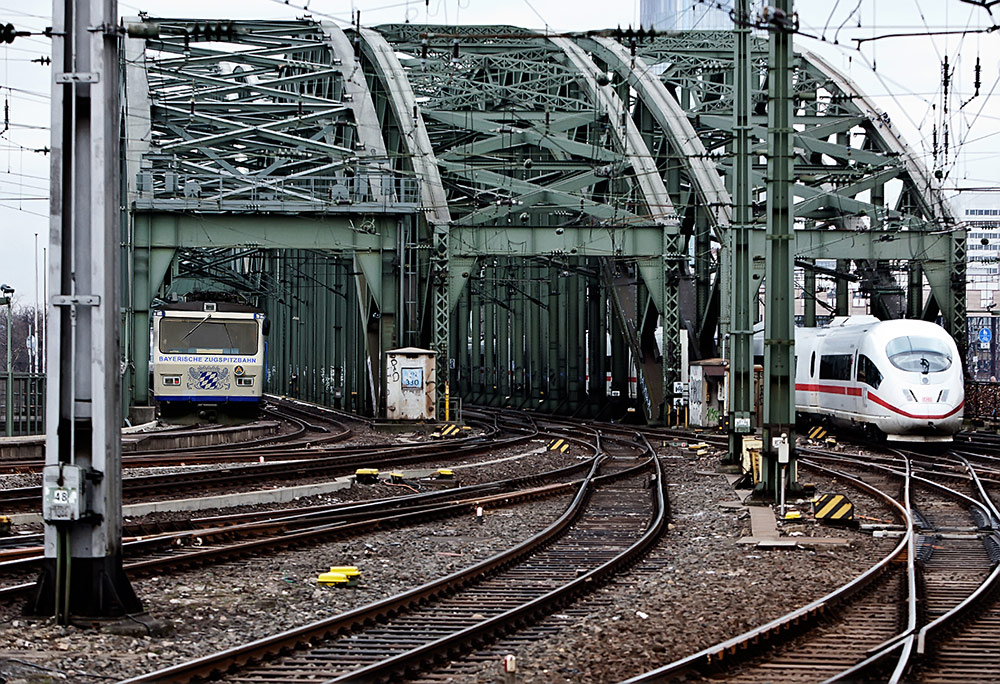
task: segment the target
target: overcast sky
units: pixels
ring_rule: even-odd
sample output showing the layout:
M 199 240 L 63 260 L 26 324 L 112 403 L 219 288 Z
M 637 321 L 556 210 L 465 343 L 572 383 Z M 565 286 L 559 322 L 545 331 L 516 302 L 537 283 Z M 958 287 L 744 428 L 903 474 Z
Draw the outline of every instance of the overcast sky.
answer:
M 867 41 L 858 51 L 852 39 L 899 33 L 958 31 L 987 27 L 1000 22 L 1000 5 L 995 20 L 984 9 L 958 0 L 896 0 L 892 2 L 809 0 L 796 2 L 804 35 L 795 36 L 796 48 L 820 52 L 851 78 L 897 124 L 907 142 L 932 167 L 931 141 L 934 124 L 942 124 L 941 62 L 946 54 L 955 69 L 950 121 L 952 143 L 961 143 L 948 161 L 946 187 L 950 197 L 958 197 L 958 189 L 1000 187 L 1000 165 L 993 161 L 1000 153 L 1000 96 L 1000 85 L 1000 33 L 953 35 Z M 40 37 L 21 37 L 12 44 L 0 46 L 0 92 L 7 111 L 0 144 L 0 281 L 16 288 L 15 304 L 35 305 L 36 233 L 38 264 L 47 245 L 49 157 L 37 151 L 50 145 L 48 126 L 51 68 L 33 61 L 49 55 L 50 40 Z M 133 16 L 143 10 L 152 16 L 257 19 L 296 18 L 308 12 L 318 18 L 349 22 L 353 9 L 360 9 L 363 25 L 409 21 L 416 23 L 501 23 L 563 31 L 638 25 L 639 0 L 358 0 L 238 0 L 118 0 L 120 15 Z M 0 0 L 0 23 L 13 22 L 19 29 L 39 31 L 51 23 L 50 4 L 43 0 Z M 979 98 L 972 98 L 975 58 L 982 62 L 982 84 Z M 38 267 L 38 282 L 41 289 L 44 268 Z

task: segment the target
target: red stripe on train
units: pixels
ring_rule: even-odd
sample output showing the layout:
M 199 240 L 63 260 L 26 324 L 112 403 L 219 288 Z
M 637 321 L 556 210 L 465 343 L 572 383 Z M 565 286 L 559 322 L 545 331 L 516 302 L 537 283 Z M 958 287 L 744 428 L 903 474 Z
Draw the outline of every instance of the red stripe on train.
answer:
M 952 416 L 964 407 L 964 400 L 956 407 L 947 413 L 940 415 L 919 415 L 910 413 L 894 406 L 869 391 L 868 398 L 874 402 L 898 414 L 911 419 L 928 420 L 939 420 Z M 796 384 L 795 389 L 799 391 L 815 391 L 848 396 L 861 396 L 863 390 L 858 387 L 850 387 L 814 384 Z
M 815 384 L 797 384 L 795 386 L 796 391 L 814 391 L 851 396 L 861 396 L 861 388 L 857 387 L 850 387 Z
M 925 420 L 938 420 L 946 418 L 956 413 L 964 407 L 964 400 L 956 407 L 947 413 L 940 415 L 918 415 L 909 413 L 898 408 L 883 400 L 869 391 L 868 396 L 872 401 L 901 415 L 907 418 Z

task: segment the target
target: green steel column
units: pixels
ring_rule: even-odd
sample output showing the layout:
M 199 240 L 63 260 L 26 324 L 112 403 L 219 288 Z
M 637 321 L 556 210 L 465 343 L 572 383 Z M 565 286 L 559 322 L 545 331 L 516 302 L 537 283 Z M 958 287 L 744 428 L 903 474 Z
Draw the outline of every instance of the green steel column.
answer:
M 492 296 L 496 318 L 496 329 L 494 337 L 496 345 L 495 381 L 497 388 L 495 395 L 495 400 L 498 405 L 504 405 L 511 394 L 510 370 L 511 366 L 511 317 L 512 299 L 500 277 L 500 267 L 494 267 Z
M 607 401 L 606 390 L 606 363 L 605 344 L 606 338 L 605 319 L 602 304 L 603 299 L 600 284 L 600 276 L 596 274 L 587 276 L 587 307 L 586 320 L 588 338 L 589 360 L 587 371 L 589 375 L 589 381 L 587 389 L 591 404 L 597 407 L 603 408 Z M 593 409 L 595 415 L 600 409 Z
M 443 419 L 443 407 L 446 385 L 450 379 L 449 363 L 451 356 L 449 345 L 450 291 L 451 285 L 449 275 L 449 229 L 447 225 L 438 224 L 433 226 L 433 247 L 431 255 L 431 267 L 432 275 L 431 282 L 432 330 L 431 349 L 436 352 L 436 383 L 437 417 Z
M 838 316 L 848 316 L 850 313 L 850 302 L 851 298 L 850 291 L 850 281 L 844 278 L 838 278 L 836 284 L 836 305 L 835 314 Z M 837 272 L 846 274 L 850 272 L 852 261 L 849 259 L 837 259 Z
M 806 327 L 816 327 L 816 272 L 809 269 L 804 269 L 803 308 L 803 322 Z M 815 260 L 806 260 L 813 264 Z
M 580 308 L 582 304 L 580 298 L 581 278 L 575 272 L 572 276 L 561 281 L 561 291 L 565 293 L 565 309 L 558 324 L 562 332 L 558 352 L 558 364 L 560 399 L 565 406 L 570 406 L 574 412 L 581 404 L 580 382 L 582 362 L 586 352 L 585 339 L 581 331 L 581 323 Z
M 467 287 L 458 300 L 454 314 L 451 318 L 451 328 L 450 337 L 452 350 L 451 354 L 455 361 L 455 369 L 452 373 L 452 384 L 450 391 L 453 396 L 466 396 L 470 389 L 469 376 L 471 362 L 469 347 L 473 332 L 470 327 L 470 314 L 469 297 L 472 289 Z
M 511 368 L 513 372 L 511 376 L 511 404 L 518 407 L 523 406 L 525 378 L 524 358 L 525 301 L 522 293 L 517 293 L 512 283 L 512 295 L 509 301 L 512 307 L 510 339 L 511 351 Z M 519 282 L 524 271 L 516 266 L 510 265 L 509 270 L 513 282 Z
M 708 223 L 701 215 L 694 220 L 694 264 L 695 294 L 699 326 L 708 312 L 708 299 L 712 284 L 711 280 L 712 272 L 712 244 L 709 239 L 710 231 Z
M 478 401 L 484 390 L 483 347 L 483 301 L 473 284 L 479 281 L 472 279 L 469 283 L 468 289 L 471 311 L 471 345 L 470 366 L 469 370 L 471 391 L 470 396 L 475 398 L 474 401 Z
M 966 359 L 968 349 L 966 292 L 967 276 L 967 233 L 964 228 L 951 230 L 951 262 L 948 269 L 951 274 L 951 286 L 949 307 L 941 309 L 945 314 L 949 332 L 955 340 L 959 350 L 961 359 Z
M 789 453 L 794 452 L 794 356 L 793 147 L 791 75 L 792 71 L 792 0 L 776 0 L 773 6 L 769 50 L 767 210 L 766 261 L 766 291 L 764 367 L 764 454 L 763 481 L 758 489 L 769 495 L 778 496 L 778 454 L 771 441 L 786 433 L 791 444 Z M 788 469 L 789 479 L 794 479 L 795 468 L 793 463 Z
M 497 325 L 497 318 L 503 313 L 495 303 L 495 269 L 490 268 L 490 277 L 480 280 L 482 291 L 485 296 L 481 296 L 484 322 L 484 346 L 483 365 L 485 372 L 483 383 L 483 394 L 480 398 L 481 403 L 486 397 L 494 401 L 499 391 L 498 357 L 497 348 L 501 343 L 498 338 L 499 332 Z
M 345 367 L 344 356 L 346 341 L 342 306 L 336 306 L 331 313 L 332 339 L 331 382 L 333 398 L 333 406 L 339 409 L 344 407 L 344 371 Z M 339 292 L 345 292 L 341 271 L 341 261 L 338 257 L 333 263 L 333 287 Z
M 921 318 L 924 306 L 923 297 L 923 274 L 920 262 L 914 260 L 909 262 L 907 304 L 907 318 L 913 319 L 917 319 Z
M 529 329 L 526 342 L 527 356 L 525 365 L 528 371 L 530 408 L 538 408 L 544 399 L 544 379 L 546 372 L 547 348 L 547 331 L 542 324 L 542 289 L 541 280 L 545 271 L 544 267 L 532 265 L 527 268 L 528 279 L 525 290 L 531 295 L 527 298 L 526 305 L 530 313 L 529 318 Z
M 610 314 L 611 336 L 611 366 L 612 380 L 611 384 L 612 402 L 616 408 L 616 412 L 620 413 L 626 406 L 631 405 L 629 401 L 629 381 L 632 371 L 629 359 L 629 348 L 626 342 L 625 334 L 621 326 L 619 315 Z M 616 419 L 622 417 L 619 415 L 611 416 Z
M 547 307 L 544 318 L 547 329 L 547 354 L 544 409 L 548 412 L 554 412 L 565 399 L 564 385 L 565 369 L 561 362 L 560 347 L 566 348 L 567 323 L 565 318 L 569 304 L 567 296 L 560 301 L 560 297 L 569 291 L 567 280 L 560 280 L 559 272 L 555 266 L 551 265 L 544 270 L 546 276 L 543 289 L 546 297 Z M 563 335 L 559 334 L 562 327 Z
M 751 83 L 750 29 L 746 21 L 738 21 L 735 28 L 735 62 L 736 66 L 734 108 L 734 165 L 732 191 L 734 204 L 733 223 L 728 233 L 728 246 L 730 270 L 729 306 L 731 319 L 729 334 L 729 442 L 728 463 L 740 463 L 743 437 L 752 431 L 753 395 L 753 350 L 752 340 L 757 288 L 752 285 L 752 254 L 750 249 L 752 173 L 750 125 Z M 739 0 L 737 15 L 749 20 L 749 0 Z

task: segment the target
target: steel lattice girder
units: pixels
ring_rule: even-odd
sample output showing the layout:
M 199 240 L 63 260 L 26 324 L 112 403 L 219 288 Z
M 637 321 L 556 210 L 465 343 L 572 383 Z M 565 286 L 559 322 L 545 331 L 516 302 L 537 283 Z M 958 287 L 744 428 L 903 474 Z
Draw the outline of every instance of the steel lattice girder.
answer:
M 419 211 L 426 266 L 421 283 L 432 294 L 433 344 L 446 351 L 448 316 L 477 258 L 488 256 L 599 256 L 636 263 L 670 331 L 681 327 L 676 280 L 688 270 L 688 235 L 707 226 L 723 246 L 733 210 L 726 184 L 732 167 L 726 149 L 732 138 L 732 37 L 728 32 L 691 32 L 642 41 L 632 57 L 627 47 L 607 37 L 556 38 L 508 26 L 467 27 L 392 25 L 348 33 L 312 22 L 238 22 L 237 46 L 199 43 L 184 38 L 190 22 L 160 20 L 164 37 L 126 55 L 132 83 L 136 69 L 149 84 L 145 102 L 134 86 L 128 91 L 126 165 L 132 211 L 154 210 L 196 233 L 205 213 L 236 212 L 204 233 L 204 244 L 237 245 L 280 244 L 285 237 L 254 217 L 310 211 L 332 227 L 329 237 L 298 247 L 391 250 L 395 240 L 377 228 L 378 238 L 333 216 Z M 955 277 L 965 243 L 941 197 L 883 116 L 842 77 L 813 55 L 796 55 L 796 227 L 796 256 L 829 259 L 852 240 L 863 240 L 873 259 L 918 259 L 953 330 L 965 313 Z M 753 85 L 755 152 L 764 156 L 764 45 L 756 44 L 753 57 L 760 79 Z M 150 228 L 150 245 L 177 242 L 174 227 L 163 221 Z M 763 163 L 754 165 L 758 222 L 763 213 Z M 950 231 L 942 240 L 915 239 L 909 232 Z M 677 367 L 673 349 L 665 365 Z

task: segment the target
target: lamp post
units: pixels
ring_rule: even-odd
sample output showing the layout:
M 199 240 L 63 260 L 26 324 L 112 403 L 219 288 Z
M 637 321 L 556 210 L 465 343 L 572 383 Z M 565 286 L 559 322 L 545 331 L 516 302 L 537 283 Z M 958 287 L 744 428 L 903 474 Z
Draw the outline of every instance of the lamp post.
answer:
M 0 303 L 7 305 L 7 370 L 6 393 L 6 436 L 12 436 L 13 432 L 13 388 L 11 347 L 12 343 L 12 336 L 11 332 L 12 320 L 11 307 L 12 309 L 12 299 L 15 289 L 6 284 L 0 285 L 0 292 L 3 296 Z

